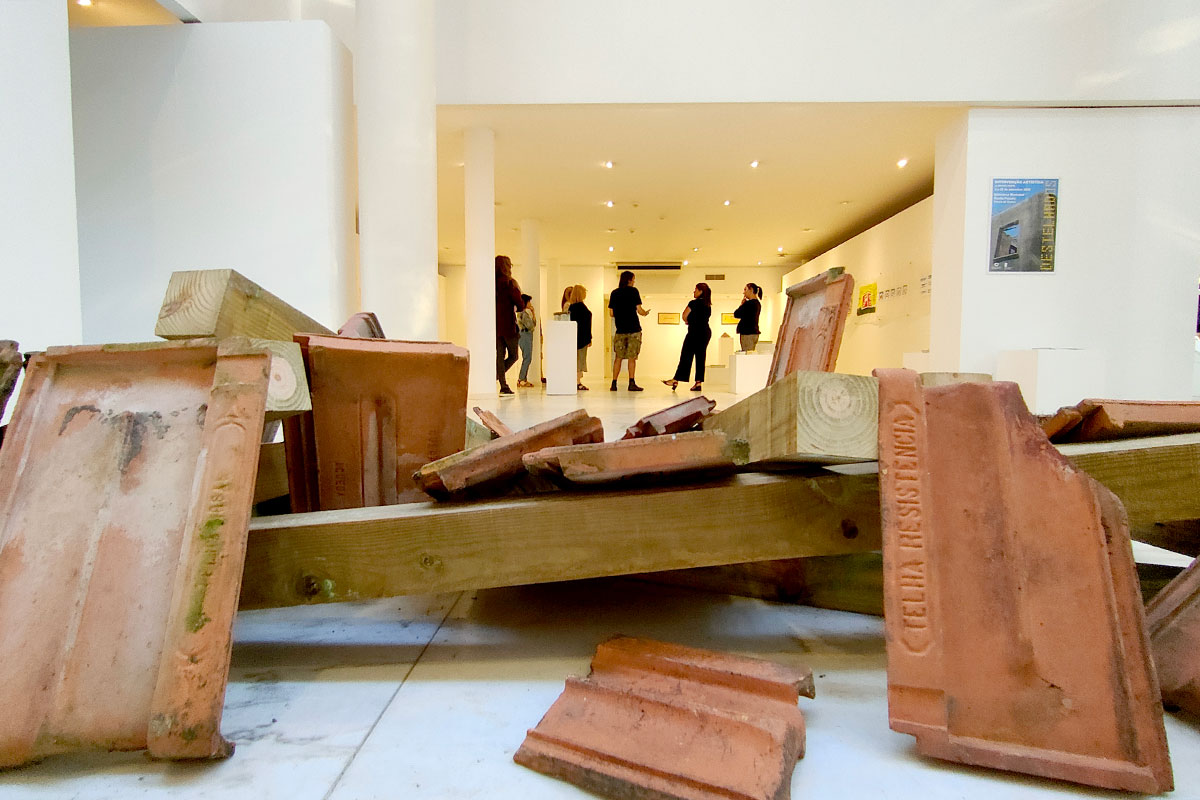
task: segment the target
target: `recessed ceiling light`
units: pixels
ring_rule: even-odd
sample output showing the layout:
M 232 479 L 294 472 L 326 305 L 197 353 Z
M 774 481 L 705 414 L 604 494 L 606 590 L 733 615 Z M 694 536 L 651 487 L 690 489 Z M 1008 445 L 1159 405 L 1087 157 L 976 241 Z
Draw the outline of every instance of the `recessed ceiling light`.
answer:
M 77 4 L 81 6 L 92 6 L 92 0 L 77 0 Z
M 689 261 L 685 259 L 682 263 L 683 266 L 687 266 L 689 263 Z
M 782 253 L 784 249 L 783 247 L 778 247 L 777 250 L 777 252 Z
M 753 160 L 755 161 L 750 162 L 750 167 L 752 168 L 756 168 L 760 165 L 758 160 Z
M 907 166 L 908 162 L 908 158 L 902 158 L 896 162 L 899 168 L 903 168 Z
M 803 228 L 803 232 L 812 232 L 813 229 L 811 228 Z
M 840 201 L 840 205 L 848 205 L 852 202 L 849 200 L 842 200 L 844 201 Z
M 725 206 L 730 206 L 731 202 L 730 200 L 725 200 L 723 204 Z
M 763 261 L 758 261 L 756 264 L 761 266 L 762 262 Z
M 605 205 L 610 208 L 612 208 L 614 204 L 613 201 L 609 200 L 610 201 L 606 201 Z
M 697 247 L 694 247 L 692 248 L 693 252 L 699 252 L 697 251 L 701 248 Z
M 609 233 L 615 233 L 617 229 L 613 228 L 608 228 L 607 231 Z
M 608 249 L 609 252 L 614 252 L 615 248 L 613 246 L 609 246 Z
M 613 166 L 613 161 L 609 160 L 605 162 L 604 163 L 604 167 L 607 169 L 612 169 L 614 165 Z

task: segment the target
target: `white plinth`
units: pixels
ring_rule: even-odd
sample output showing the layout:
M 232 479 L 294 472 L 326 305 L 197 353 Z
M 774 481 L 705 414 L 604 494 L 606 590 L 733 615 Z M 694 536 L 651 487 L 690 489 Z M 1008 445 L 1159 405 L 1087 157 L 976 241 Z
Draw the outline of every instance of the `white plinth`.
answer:
M 1088 397 L 1103 397 L 1107 395 L 1106 367 L 1102 353 L 1096 350 L 1055 348 L 1040 348 L 1027 350 L 999 351 L 994 378 L 1000 381 L 1014 381 L 1018 383 L 1026 403 L 1032 413 L 1043 414 L 1052 413 L 1062 406 L 1073 405 Z
M 735 338 L 727 333 L 722 333 L 717 340 L 717 358 L 716 363 L 723 365 L 729 363 L 729 359 L 732 355 L 739 347 Z
M 765 388 L 770 370 L 772 355 L 768 353 L 739 353 L 731 354 L 729 361 L 729 383 L 730 391 L 737 395 L 750 394 Z
M 577 393 L 576 387 L 578 383 L 576 365 L 577 345 L 577 323 L 573 321 L 550 320 L 544 323 L 543 338 L 546 391 L 547 395 L 573 395 Z

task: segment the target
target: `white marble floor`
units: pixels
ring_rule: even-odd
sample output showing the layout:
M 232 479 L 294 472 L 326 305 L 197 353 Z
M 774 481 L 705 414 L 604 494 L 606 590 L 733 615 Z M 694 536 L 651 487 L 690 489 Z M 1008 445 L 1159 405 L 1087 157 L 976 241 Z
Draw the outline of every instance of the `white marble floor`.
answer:
M 916 756 L 911 738 L 887 729 L 885 661 L 882 621 L 872 617 L 664 587 L 624 578 L 569 583 L 242 613 L 238 618 L 222 731 L 238 746 L 232 758 L 219 763 L 175 764 L 150 761 L 143 753 L 64 755 L 0 774 L 0 798 L 253 798 L 257 800 L 356 800 L 410 798 L 586 798 L 588 793 L 520 767 L 510 759 L 524 737 L 560 693 L 566 676 L 585 674 L 595 644 L 619 632 L 812 666 L 816 675 L 817 699 L 800 701 L 808 721 L 808 753 L 794 770 L 793 798 L 1028 798 L 1121 796 L 1067 784 L 942 763 Z M 581 406 L 603 418 L 610 439 L 638 417 L 670 403 L 671 392 L 660 386 L 638 395 L 594 391 L 581 398 L 545 398 L 538 392 L 503 400 L 473 397 L 517 428 Z M 1172 798 L 1200 799 L 1200 719 L 1168 714 L 1166 722 L 1177 787 Z M 723 407 L 734 398 L 710 393 Z

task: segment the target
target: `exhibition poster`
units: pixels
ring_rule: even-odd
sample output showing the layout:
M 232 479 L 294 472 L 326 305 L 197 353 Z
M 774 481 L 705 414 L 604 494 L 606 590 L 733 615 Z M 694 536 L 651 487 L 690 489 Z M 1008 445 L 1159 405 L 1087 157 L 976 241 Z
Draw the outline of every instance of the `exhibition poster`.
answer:
M 1059 179 L 1027 179 L 993 178 L 990 236 L 990 272 L 1054 272 L 1055 242 Z

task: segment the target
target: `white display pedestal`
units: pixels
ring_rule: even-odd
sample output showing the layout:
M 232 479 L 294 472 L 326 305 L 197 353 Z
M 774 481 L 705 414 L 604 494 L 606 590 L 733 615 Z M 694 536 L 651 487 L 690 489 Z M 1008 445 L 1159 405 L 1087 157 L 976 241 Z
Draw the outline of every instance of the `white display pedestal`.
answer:
M 577 383 L 576 357 L 577 353 L 577 322 L 569 320 L 550 320 L 543 323 L 543 357 L 546 381 L 546 394 L 551 395 L 575 395 Z
M 722 333 L 717 339 L 717 356 L 716 363 L 723 365 L 729 363 L 729 359 L 738 348 L 737 343 L 738 340 L 726 333 Z
M 1030 412 L 1037 414 L 1049 414 L 1063 406 L 1074 405 L 1086 398 L 1107 396 L 1106 367 L 1102 352 L 1096 350 L 1057 348 L 1040 348 L 1028 350 L 999 351 L 994 380 L 1017 382 Z
M 731 355 L 729 361 L 729 390 L 736 395 L 750 394 L 765 388 L 769 374 L 772 357 L 771 353 L 743 353 L 739 352 Z

